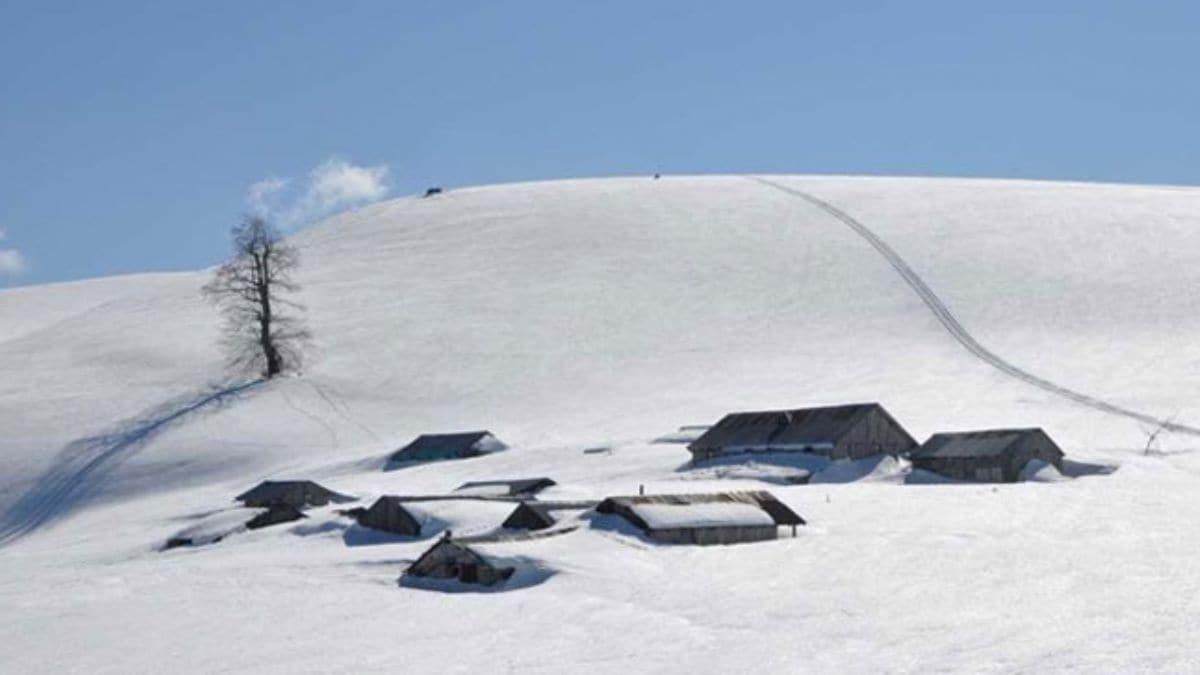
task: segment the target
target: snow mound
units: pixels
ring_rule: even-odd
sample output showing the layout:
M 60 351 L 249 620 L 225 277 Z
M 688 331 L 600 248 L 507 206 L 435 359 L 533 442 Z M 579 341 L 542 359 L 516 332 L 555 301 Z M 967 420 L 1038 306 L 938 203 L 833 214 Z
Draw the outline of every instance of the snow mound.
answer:
M 892 456 L 885 455 L 857 460 L 838 460 L 830 462 L 827 467 L 813 475 L 810 482 L 815 483 L 883 482 L 902 482 L 910 471 L 909 461 Z
M 1060 482 L 1070 480 L 1065 476 L 1053 465 L 1041 459 L 1033 459 L 1026 463 L 1019 475 L 1019 481 L 1036 482 Z

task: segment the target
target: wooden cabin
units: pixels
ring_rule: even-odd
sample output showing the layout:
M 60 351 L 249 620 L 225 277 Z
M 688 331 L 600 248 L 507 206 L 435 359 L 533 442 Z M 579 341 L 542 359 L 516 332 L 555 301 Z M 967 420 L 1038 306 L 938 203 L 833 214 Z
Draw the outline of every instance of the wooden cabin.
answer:
M 1022 471 L 1029 462 L 1036 459 L 1044 461 L 1061 471 L 1064 453 L 1050 437 L 1040 428 L 997 429 L 935 434 L 910 455 L 914 467 L 954 479 L 979 482 L 1014 482 L 1020 479 Z
M 878 402 L 835 406 L 786 410 L 730 413 L 688 446 L 694 460 L 703 460 L 721 456 L 751 455 L 757 453 L 813 453 L 836 459 L 859 459 L 882 454 L 901 456 L 918 447 L 915 440 Z
M 399 497 L 391 496 L 383 496 L 378 499 L 368 508 L 357 513 L 356 520 L 361 526 L 396 534 L 415 537 L 421 535 L 421 525 L 419 520 L 408 510 L 404 506 Z
M 464 544 L 453 541 L 449 531 L 442 538 L 414 562 L 405 572 L 405 576 L 434 579 L 449 580 L 488 586 L 507 580 L 516 570 L 512 567 L 501 567 L 493 564 L 484 557 Z
M 790 526 L 794 536 L 797 526 L 807 522 L 767 491 L 742 491 L 701 494 L 663 495 L 644 495 L 606 498 L 596 508 L 597 513 L 618 515 L 637 527 L 651 539 L 665 543 L 702 545 L 729 544 L 777 539 L 779 526 Z

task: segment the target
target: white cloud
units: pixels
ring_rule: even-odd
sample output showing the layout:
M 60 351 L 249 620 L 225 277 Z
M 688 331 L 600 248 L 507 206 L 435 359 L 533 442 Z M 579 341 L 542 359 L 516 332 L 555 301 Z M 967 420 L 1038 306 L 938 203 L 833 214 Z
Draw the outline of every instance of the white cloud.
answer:
M 390 189 L 387 183 L 389 168 L 385 165 L 369 167 L 358 166 L 337 158 L 330 158 L 312 170 L 302 185 L 293 186 L 290 180 L 272 177 L 252 184 L 246 192 L 246 204 L 255 214 L 272 219 L 283 228 L 293 228 L 346 209 L 367 204 L 384 198 Z
M 15 276 L 21 274 L 27 269 L 27 265 L 23 256 L 17 249 L 10 249 L 0 248 L 0 276 Z M 7 232 L 4 228 L 0 228 L 0 242 L 4 241 L 7 236 Z
M 247 189 L 246 202 L 254 213 L 265 217 L 271 213 L 273 202 L 277 200 L 278 194 L 287 186 L 288 180 L 271 177 L 254 183 Z
M 384 165 L 373 167 L 359 167 L 339 159 L 329 159 L 310 172 L 310 180 L 304 201 L 317 210 L 334 210 L 379 200 L 386 195 L 388 188 L 385 184 L 388 176 L 388 167 Z

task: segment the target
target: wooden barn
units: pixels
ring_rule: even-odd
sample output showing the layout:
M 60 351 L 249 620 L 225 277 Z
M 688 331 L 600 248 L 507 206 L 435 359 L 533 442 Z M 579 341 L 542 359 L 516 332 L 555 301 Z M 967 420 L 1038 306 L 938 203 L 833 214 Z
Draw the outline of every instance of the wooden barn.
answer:
M 649 538 L 663 543 L 705 545 L 741 543 L 777 539 L 779 526 L 791 526 L 793 536 L 796 526 L 805 524 L 805 520 L 767 491 L 743 491 L 718 493 L 675 495 L 644 495 L 606 498 L 595 508 L 598 513 L 619 515 L 643 531 Z
M 357 513 L 356 520 L 361 526 L 406 536 L 421 536 L 421 525 L 418 519 L 409 511 L 405 508 L 399 497 L 392 496 L 383 496 L 378 499 L 368 508 Z
M 917 442 L 878 402 L 824 407 L 769 411 L 730 413 L 688 446 L 694 460 L 751 453 L 771 453 L 794 452 L 819 454 L 834 459 L 858 459 L 881 454 L 904 455 L 917 447 Z
M 266 507 L 285 505 L 301 508 L 312 506 L 323 506 L 331 502 L 337 503 L 354 501 L 354 498 L 334 492 L 312 481 L 265 481 L 235 498 L 248 507 Z
M 505 528 L 531 530 L 539 530 L 549 528 L 557 522 L 546 506 L 534 502 L 522 501 L 501 525 Z
M 463 583 L 490 585 L 506 580 L 514 573 L 514 567 L 502 567 L 494 565 L 484 557 L 464 544 L 453 541 L 448 531 L 442 538 L 414 562 L 405 572 L 405 576 L 447 580 L 456 580 Z
M 548 478 L 540 477 L 538 478 L 479 481 L 473 481 L 465 483 L 456 488 L 454 492 L 473 495 L 486 496 L 517 497 L 521 498 L 532 497 L 548 487 L 556 485 L 556 482 Z
M 914 467 L 956 479 L 981 482 L 1016 482 L 1029 461 L 1039 459 L 1061 470 L 1064 454 L 1054 441 L 1040 428 L 1000 429 L 934 434 L 917 450 L 912 453 L 911 458 Z
M 502 450 L 507 447 L 488 431 L 422 435 L 389 456 L 389 462 L 394 463 L 468 458 Z
M 298 508 L 289 504 L 275 504 L 246 522 L 246 527 L 252 530 L 302 519 L 306 517 Z

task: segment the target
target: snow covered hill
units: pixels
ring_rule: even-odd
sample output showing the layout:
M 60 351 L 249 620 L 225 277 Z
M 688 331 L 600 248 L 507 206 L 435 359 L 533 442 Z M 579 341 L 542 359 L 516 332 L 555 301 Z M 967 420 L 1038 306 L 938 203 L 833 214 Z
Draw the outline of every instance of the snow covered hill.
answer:
M 400 199 L 339 216 L 295 236 L 315 349 L 302 376 L 248 387 L 222 376 L 214 313 L 198 293 L 208 273 L 155 274 L 0 291 L 0 567 L 0 638 L 20 670 L 150 671 L 164 663 L 187 669 L 625 672 L 738 670 L 749 661 L 790 671 L 1190 670 L 1198 665 L 1188 637 L 1200 624 L 1199 582 L 1190 569 L 1200 531 L 1198 437 L 1173 433 L 1155 456 L 1141 456 L 1146 436 L 1139 421 L 1094 410 L 1013 378 L 966 351 L 876 248 L 844 222 L 791 190 L 815 197 L 866 226 L 902 258 L 982 346 L 1028 372 L 1123 408 L 1196 426 L 1200 388 L 1200 189 L 944 179 L 805 177 L 669 177 L 561 181 L 452 190 L 430 199 Z M 1005 486 L 907 485 L 898 469 L 831 472 L 860 481 L 769 488 L 812 523 L 797 539 L 732 547 L 662 547 L 586 524 L 569 535 L 493 546 L 547 571 L 537 585 L 495 594 L 447 594 L 396 587 L 396 577 L 430 542 L 359 545 L 331 512 L 195 549 L 156 552 L 167 537 L 221 516 L 232 497 L 265 477 L 310 477 L 355 496 L 446 491 L 467 480 L 547 475 L 565 500 L 649 490 L 765 487 L 747 471 L 730 478 L 684 470 L 684 446 L 647 442 L 685 425 L 711 423 L 728 410 L 879 400 L 915 435 L 984 426 L 1043 426 L 1074 460 L 1120 467 L 1111 475 Z M 513 449 L 483 458 L 382 472 L 382 457 L 420 433 L 488 428 Z M 467 533 L 496 527 L 487 505 L 433 515 Z

